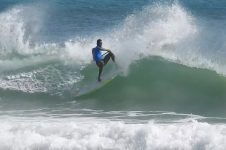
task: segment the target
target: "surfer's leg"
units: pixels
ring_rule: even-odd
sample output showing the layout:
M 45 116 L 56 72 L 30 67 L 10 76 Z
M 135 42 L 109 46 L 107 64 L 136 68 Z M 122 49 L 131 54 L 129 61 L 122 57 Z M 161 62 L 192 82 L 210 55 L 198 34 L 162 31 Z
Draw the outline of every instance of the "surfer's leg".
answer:
M 115 61 L 115 57 L 113 53 L 110 52 L 104 57 L 103 62 L 104 60 L 104 65 L 106 65 L 110 59 L 111 58 L 114 63 Z
M 99 68 L 98 79 L 99 83 L 101 80 L 101 76 L 103 68 L 104 65 L 102 61 L 99 61 L 97 62 L 96 63 Z

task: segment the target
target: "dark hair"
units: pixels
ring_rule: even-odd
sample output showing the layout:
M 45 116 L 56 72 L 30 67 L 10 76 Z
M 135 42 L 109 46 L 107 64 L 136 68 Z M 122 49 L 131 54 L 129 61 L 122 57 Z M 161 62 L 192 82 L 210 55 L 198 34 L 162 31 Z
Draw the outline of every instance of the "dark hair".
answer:
M 103 40 L 99 39 L 97 40 L 97 44 L 98 44 Z

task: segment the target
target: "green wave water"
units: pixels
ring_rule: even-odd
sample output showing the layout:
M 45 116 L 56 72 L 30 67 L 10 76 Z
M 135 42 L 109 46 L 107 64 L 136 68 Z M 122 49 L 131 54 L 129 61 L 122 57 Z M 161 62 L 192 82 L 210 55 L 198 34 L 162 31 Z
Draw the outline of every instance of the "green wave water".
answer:
M 134 62 L 131 66 L 127 75 L 119 75 L 110 83 L 94 93 L 78 98 L 79 102 L 84 103 L 92 108 L 97 108 L 107 110 L 155 110 L 174 111 L 184 113 L 189 113 L 198 114 L 206 116 L 220 116 L 225 117 L 226 89 L 226 78 L 222 75 L 217 74 L 216 72 L 205 69 L 187 67 L 183 65 L 168 61 L 158 57 L 152 57 Z M 93 72 L 87 72 L 87 74 L 91 74 L 95 76 Z

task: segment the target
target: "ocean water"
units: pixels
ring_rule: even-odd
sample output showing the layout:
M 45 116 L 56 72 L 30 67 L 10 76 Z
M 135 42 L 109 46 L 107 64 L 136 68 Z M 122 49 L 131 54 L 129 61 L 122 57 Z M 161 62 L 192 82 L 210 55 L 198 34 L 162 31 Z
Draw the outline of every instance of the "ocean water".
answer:
M 224 150 L 226 146 L 226 32 L 226 0 L 160 0 L 64 0 L 0 0 L 0 150 L 38 150 L 62 150 L 146 150 L 154 149 L 216 150 Z M 92 60 L 91 51 L 100 37 L 103 41 L 103 47 L 111 49 L 115 53 L 117 65 L 117 72 L 112 61 L 104 68 L 103 76 L 110 76 L 117 73 L 117 77 L 101 89 L 77 98 L 76 92 L 89 86 L 96 81 L 98 72 L 97 68 Z

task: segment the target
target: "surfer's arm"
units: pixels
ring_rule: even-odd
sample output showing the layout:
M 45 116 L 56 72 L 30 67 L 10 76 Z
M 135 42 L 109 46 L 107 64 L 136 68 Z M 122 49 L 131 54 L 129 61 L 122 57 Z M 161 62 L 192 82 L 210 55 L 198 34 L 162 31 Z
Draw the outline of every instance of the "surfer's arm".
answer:
M 112 53 L 110 49 L 100 48 L 101 51 L 106 51 Z

